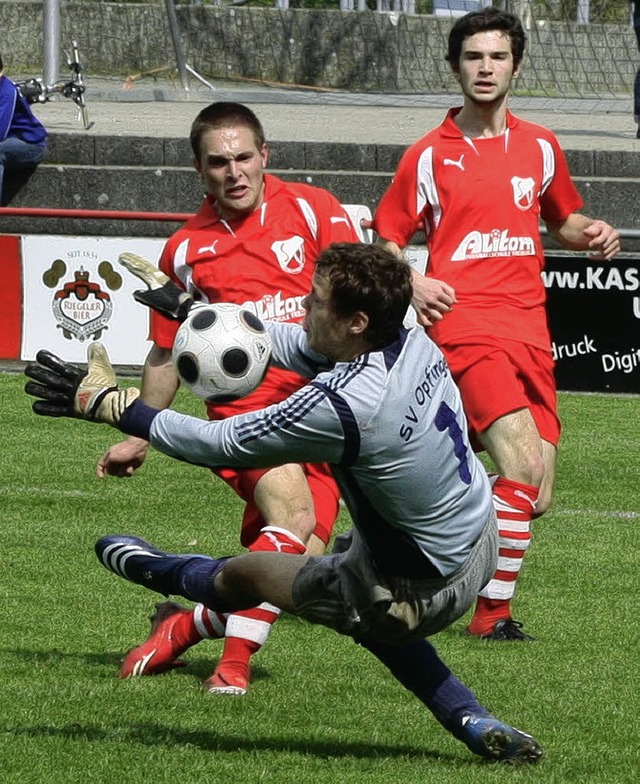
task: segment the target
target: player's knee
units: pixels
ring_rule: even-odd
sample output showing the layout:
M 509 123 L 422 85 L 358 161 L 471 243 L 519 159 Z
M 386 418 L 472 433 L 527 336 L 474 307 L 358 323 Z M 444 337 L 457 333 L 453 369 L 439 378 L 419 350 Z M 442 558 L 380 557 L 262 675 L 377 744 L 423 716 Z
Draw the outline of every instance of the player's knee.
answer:
M 313 499 L 301 466 L 294 464 L 288 464 L 270 470 L 260 478 L 254 489 L 254 502 L 265 524 L 286 528 L 306 543 L 315 528 L 315 511 Z

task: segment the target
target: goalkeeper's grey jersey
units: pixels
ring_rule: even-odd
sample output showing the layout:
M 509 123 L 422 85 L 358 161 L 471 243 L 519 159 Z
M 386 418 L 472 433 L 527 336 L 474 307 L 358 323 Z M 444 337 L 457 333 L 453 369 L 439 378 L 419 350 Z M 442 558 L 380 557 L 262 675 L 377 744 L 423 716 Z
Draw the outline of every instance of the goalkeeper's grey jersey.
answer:
M 402 330 L 399 339 L 388 347 L 333 365 L 310 349 L 304 331 L 297 325 L 268 323 L 273 343 L 273 362 L 314 380 L 281 403 L 221 421 L 207 422 L 166 409 L 155 416 L 149 433 L 152 445 L 165 453 L 205 466 L 266 466 L 294 462 L 330 462 L 354 522 L 381 569 L 398 574 L 415 571 L 422 558 L 443 576 L 462 566 L 488 518 L 492 502 L 488 476 L 470 448 L 461 400 L 442 353 L 420 328 Z

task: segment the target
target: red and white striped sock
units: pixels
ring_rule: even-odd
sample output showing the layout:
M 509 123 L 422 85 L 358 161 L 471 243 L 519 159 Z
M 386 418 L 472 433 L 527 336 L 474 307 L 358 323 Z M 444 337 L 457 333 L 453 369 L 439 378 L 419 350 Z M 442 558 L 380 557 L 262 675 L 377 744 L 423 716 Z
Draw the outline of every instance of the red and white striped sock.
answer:
M 497 569 L 492 579 L 479 593 L 474 614 L 468 628 L 470 634 L 483 635 L 490 633 L 498 621 L 509 619 L 511 615 L 510 604 L 515 592 L 516 582 L 522 567 L 523 559 L 531 541 L 531 525 L 539 490 L 535 487 L 499 477 L 493 485 L 493 499 L 498 523 L 499 545 Z
M 231 614 L 227 618 L 224 648 L 221 658 L 212 677 L 217 678 L 228 684 L 247 688 L 250 675 L 250 657 L 258 651 L 268 639 L 272 626 L 280 615 L 280 609 L 268 603 L 262 603 L 259 607 Z M 250 545 L 249 550 L 255 552 L 275 551 L 283 553 L 304 554 L 306 548 L 304 543 L 288 530 L 273 526 L 262 527 L 259 537 Z
M 218 639 L 224 637 L 227 623 L 227 614 L 220 613 L 209 609 L 201 604 L 197 604 L 193 610 L 193 621 L 195 628 L 201 639 Z

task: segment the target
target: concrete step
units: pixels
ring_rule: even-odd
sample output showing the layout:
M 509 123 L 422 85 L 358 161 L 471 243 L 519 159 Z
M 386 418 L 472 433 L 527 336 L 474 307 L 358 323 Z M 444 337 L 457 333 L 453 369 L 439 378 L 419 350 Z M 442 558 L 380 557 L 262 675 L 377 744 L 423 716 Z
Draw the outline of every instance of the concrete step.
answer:
M 108 135 L 98 136 L 63 133 L 51 133 L 46 161 L 52 164 L 94 165 L 103 166 L 147 166 L 156 167 L 191 166 L 193 155 L 187 138 Z M 270 144 L 270 168 L 300 170 L 340 170 L 394 172 L 406 145 L 392 144 L 365 144 L 349 142 L 329 142 L 275 141 Z M 589 149 L 565 147 L 565 153 L 573 176 L 592 177 L 640 177 L 640 156 L 636 150 L 617 150 Z
M 180 166 L 191 167 L 194 156 L 187 138 L 124 136 L 98 136 L 57 133 L 52 133 L 49 137 L 46 161 L 51 164 L 169 167 Z M 402 145 L 384 145 L 352 143 L 284 141 L 269 143 L 269 169 L 345 169 L 359 171 L 394 171 L 404 149 Z
M 187 139 L 169 138 L 52 134 L 47 159 L 10 202 L 12 207 L 42 207 L 60 209 L 109 210 L 141 212 L 191 213 L 196 211 L 203 195 L 202 186 L 191 165 L 192 155 Z M 388 185 L 404 147 L 399 145 L 305 142 L 294 141 L 272 143 L 269 171 L 287 180 L 307 182 L 332 191 L 343 203 L 364 204 L 373 211 Z M 621 228 L 640 232 L 640 214 L 637 208 L 640 195 L 640 157 L 635 151 L 569 150 L 567 156 L 578 188 L 585 201 L 585 213 L 602 218 Z M 180 223 L 130 221 L 61 219 L 1 216 L 0 231 L 8 233 L 92 234 L 150 236 L 168 236 Z M 638 240 L 624 244 L 635 249 Z

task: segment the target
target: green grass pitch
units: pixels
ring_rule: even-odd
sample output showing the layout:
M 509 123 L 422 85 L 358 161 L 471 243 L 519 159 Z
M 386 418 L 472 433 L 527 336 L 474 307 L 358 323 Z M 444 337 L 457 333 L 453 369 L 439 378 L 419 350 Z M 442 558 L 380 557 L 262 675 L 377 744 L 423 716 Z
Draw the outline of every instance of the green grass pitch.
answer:
M 0 588 L 2 599 L 0 734 L 0 778 L 4 784 L 254 784 L 314 784 L 352 782 L 375 784 L 515 782 L 632 784 L 639 778 L 638 585 L 638 532 L 640 524 L 640 433 L 637 397 L 561 394 L 560 409 L 564 425 L 554 509 L 534 525 L 534 539 L 516 595 L 515 614 L 539 640 L 535 644 L 481 642 L 464 637 L 464 620 L 432 640 L 448 663 L 498 716 L 536 735 L 547 755 L 538 767 L 518 770 L 482 762 L 451 736 L 362 649 L 326 629 L 283 617 L 255 661 L 253 685 L 246 698 L 212 697 L 199 688 L 219 657 L 220 642 L 206 641 L 187 653 L 188 668 L 153 678 L 121 682 L 116 675 L 122 653 L 145 637 L 155 595 L 115 577 L 99 565 L 93 553 L 94 540 L 106 533 L 136 533 L 169 550 L 238 553 L 240 503 L 229 489 L 205 470 L 184 465 L 155 453 L 132 480 L 96 479 L 94 462 L 118 436 L 106 427 L 35 417 L 22 390 L 24 376 L 0 374 L 2 401 L 0 467 Z M 200 402 L 182 394 L 178 407 L 200 414 Z M 343 513 L 340 531 L 349 525 Z

